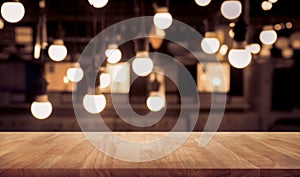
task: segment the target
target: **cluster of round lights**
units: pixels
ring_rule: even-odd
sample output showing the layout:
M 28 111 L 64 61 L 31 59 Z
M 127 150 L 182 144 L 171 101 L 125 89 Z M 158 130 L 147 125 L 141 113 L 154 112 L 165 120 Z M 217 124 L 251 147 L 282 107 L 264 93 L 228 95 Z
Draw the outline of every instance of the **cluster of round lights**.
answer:
M 243 68 L 249 65 L 251 61 L 251 54 L 258 54 L 261 50 L 259 44 L 250 44 L 244 48 L 230 49 L 228 53 L 228 60 L 231 65 L 237 68 Z M 1 14 L 4 20 L 11 23 L 17 23 L 25 16 L 25 9 L 22 3 L 18 2 L 4 2 L 1 7 Z M 135 74 L 142 76 L 147 76 L 153 71 L 153 61 L 151 60 L 147 51 L 141 51 L 136 53 L 136 56 L 132 63 L 132 68 Z M 260 33 L 259 38 L 263 45 L 269 46 L 275 44 L 282 48 L 282 54 L 286 56 L 291 56 L 291 49 L 282 46 L 286 40 L 279 38 L 277 44 L 277 34 L 271 26 L 266 26 Z M 228 46 L 224 44 L 220 46 L 220 42 L 217 37 L 207 32 L 207 33 L 201 42 L 201 49 L 208 54 L 215 54 L 218 50 L 221 55 L 225 55 L 228 50 Z M 106 102 L 105 96 L 102 94 L 88 94 L 84 96 L 83 103 L 85 109 L 89 112 L 94 114 L 100 112 L 105 108 Z M 229 20 L 237 19 L 242 14 L 242 5 L 240 1 L 236 0 L 225 0 L 221 6 L 221 13 L 223 17 Z M 50 116 L 52 109 L 52 105 L 45 96 L 42 96 L 43 99 L 33 102 L 31 106 L 32 115 L 39 119 L 44 119 Z M 161 30 L 169 28 L 172 24 L 172 16 L 169 12 L 167 7 L 160 7 L 156 9 L 156 13 L 153 18 L 153 22 L 156 27 Z M 49 57 L 54 61 L 58 62 L 64 60 L 68 53 L 62 39 L 53 40 L 53 43 L 48 50 Z M 152 111 L 160 111 L 165 105 L 164 97 L 160 94 L 155 92 L 151 92 L 147 100 L 147 106 Z M 107 58 L 107 62 L 111 64 L 116 64 L 121 60 L 122 54 L 117 45 L 111 44 L 105 52 Z M 80 66 L 77 64 L 67 70 L 67 79 L 73 82 L 78 82 L 82 80 L 84 73 Z M 104 88 L 108 87 L 111 81 L 111 76 L 105 72 L 100 75 L 101 84 L 100 87 Z M 108 4 L 108 0 L 87 0 L 94 8 L 101 8 Z M 262 1 L 261 6 L 263 10 L 270 10 L 273 4 L 277 2 L 277 0 Z M 195 0 L 195 3 L 200 6 L 207 6 L 212 0 Z M 300 40 L 296 40 L 292 45 L 300 46 Z M 291 28 L 292 24 L 290 23 L 286 23 L 286 28 Z M 214 85 L 218 85 L 219 81 L 215 79 L 213 82 Z M 0 28 L 3 28 L 4 22 L 0 20 Z M 273 27 L 279 31 L 282 27 L 275 26 Z M 41 46 L 35 46 L 37 52 Z M 33 56 L 39 58 L 38 53 Z

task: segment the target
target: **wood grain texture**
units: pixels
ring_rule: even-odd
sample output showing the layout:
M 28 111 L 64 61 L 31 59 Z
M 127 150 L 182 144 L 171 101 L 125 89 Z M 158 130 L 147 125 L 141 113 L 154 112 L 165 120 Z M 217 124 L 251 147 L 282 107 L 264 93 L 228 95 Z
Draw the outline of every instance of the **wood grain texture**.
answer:
M 233 177 L 248 176 L 275 176 L 286 176 L 293 177 L 300 176 L 300 132 L 219 132 L 207 146 L 200 148 L 197 141 L 200 137 L 202 133 L 193 132 L 183 145 L 169 155 L 154 161 L 144 162 L 127 162 L 115 159 L 104 154 L 95 148 L 95 146 L 89 142 L 81 132 L 0 132 L 0 176 L 11 176 L 15 177 L 30 176 L 53 176 L 57 177 L 62 176 L 124 176 L 128 177 L 143 176 L 229 176 Z M 158 137 L 163 136 L 166 132 L 115 132 L 116 135 L 127 139 L 143 141 L 154 139 Z M 115 149 L 117 154 L 118 147 L 108 147 Z

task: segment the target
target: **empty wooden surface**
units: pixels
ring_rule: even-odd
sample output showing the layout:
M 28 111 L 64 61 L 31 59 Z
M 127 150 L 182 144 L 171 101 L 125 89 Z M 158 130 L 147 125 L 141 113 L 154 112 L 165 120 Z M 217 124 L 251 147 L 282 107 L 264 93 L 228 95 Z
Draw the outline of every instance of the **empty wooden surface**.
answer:
M 0 132 L 0 176 L 79 176 L 178 176 L 275 176 L 300 176 L 300 132 L 219 132 L 205 148 L 200 148 L 197 141 L 202 134 L 194 131 L 183 145 L 170 154 L 157 160 L 146 162 L 131 162 L 121 161 L 108 156 L 96 149 L 94 145 L 89 142 L 81 132 Z M 149 140 L 164 135 L 164 132 L 116 132 L 116 135 L 128 139 L 132 139 Z

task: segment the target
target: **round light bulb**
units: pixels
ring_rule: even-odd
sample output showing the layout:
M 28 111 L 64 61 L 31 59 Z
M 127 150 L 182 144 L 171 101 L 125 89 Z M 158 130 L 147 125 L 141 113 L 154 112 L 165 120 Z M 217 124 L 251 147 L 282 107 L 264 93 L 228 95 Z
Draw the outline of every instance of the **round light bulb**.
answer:
M 100 78 L 100 88 L 103 88 L 101 89 L 108 87 L 110 85 L 111 81 L 111 76 L 107 73 L 101 73 Z
M 259 44 L 255 43 L 251 44 L 246 46 L 246 51 L 247 49 L 250 53 L 254 54 L 258 54 L 260 52 L 261 48 L 261 46 Z
M 163 96 L 159 93 L 152 92 L 152 94 L 150 94 L 150 95 L 147 99 L 146 104 L 149 109 L 150 110 L 154 112 L 160 111 L 161 109 L 165 107 L 165 100 Z
M 108 2 L 108 0 L 88 0 L 91 5 L 93 5 L 93 7 L 97 8 L 101 8 L 105 6 Z
M 4 19 L 8 22 L 12 23 L 16 23 L 20 21 L 24 17 L 25 13 L 25 9 L 22 3 L 18 2 L 4 2 L 1 7 L 1 14 Z
M 52 109 L 52 104 L 48 101 L 42 102 L 34 101 L 31 105 L 31 112 L 34 117 L 38 119 L 45 119 L 49 117 L 51 115 L 52 111 L 53 107 Z
M 224 1 L 221 5 L 221 14 L 227 19 L 232 20 L 238 18 L 242 12 L 242 5 L 240 1 L 234 0 L 227 0 L 229 1 Z
M 132 68 L 134 72 L 135 73 L 139 76 L 146 76 L 150 74 L 152 72 L 153 68 L 153 62 L 149 57 L 149 56 L 148 52 L 137 52 L 135 59 L 134 59 L 132 64 Z
M 272 3 L 268 1 L 263 1 L 261 4 L 261 8 L 266 11 L 269 10 L 273 9 L 272 8 Z
M 70 81 L 73 82 L 77 82 L 81 81 L 84 75 L 84 70 L 83 72 L 82 68 L 78 67 L 70 67 L 72 68 L 68 68 L 67 72 L 67 76 Z
M 104 109 L 106 105 L 106 99 L 104 95 L 102 94 L 96 95 L 86 94 L 83 99 L 83 105 L 86 111 L 92 114 L 95 114 L 99 113 L 104 110 Z
M 65 45 L 64 45 L 62 40 L 55 40 L 51 46 L 49 47 L 48 52 L 50 58 L 54 61 L 61 61 L 65 59 L 67 55 L 67 49 Z
M 201 47 L 204 52 L 208 54 L 213 54 L 217 52 L 220 46 L 220 43 L 218 39 L 216 38 L 210 37 L 206 37 L 202 39 L 201 43 Z
M 271 45 L 275 43 L 277 39 L 277 35 L 276 31 L 272 29 L 272 27 L 270 27 L 271 29 L 270 30 L 267 26 L 266 29 L 262 30 L 259 36 L 260 41 L 264 44 L 267 45 Z
M 200 6 L 206 6 L 212 1 L 210 0 L 195 0 L 196 4 Z
M 287 29 L 291 29 L 293 26 L 294 25 L 290 22 L 287 22 L 285 25 Z
M 107 61 L 112 64 L 114 64 L 120 61 L 122 57 L 122 53 L 121 52 L 118 48 L 118 46 L 113 44 L 112 46 L 111 44 L 105 52 L 106 58 L 107 56 Z
M 173 19 L 171 14 L 169 13 L 167 8 L 159 8 L 153 18 L 153 21 L 156 27 L 160 29 L 166 29 L 170 27 L 172 23 L 172 21 Z
M 236 68 L 243 68 L 247 67 L 250 63 L 252 59 L 251 53 L 247 50 L 243 49 L 231 49 L 228 54 L 228 58 L 230 65 Z

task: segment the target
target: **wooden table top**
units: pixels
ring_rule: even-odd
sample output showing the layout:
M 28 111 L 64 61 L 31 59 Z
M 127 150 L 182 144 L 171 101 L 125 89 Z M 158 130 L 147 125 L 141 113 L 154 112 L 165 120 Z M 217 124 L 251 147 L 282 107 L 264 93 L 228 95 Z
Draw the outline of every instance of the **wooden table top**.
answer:
M 300 176 L 300 132 L 218 132 L 209 144 L 203 148 L 199 147 L 197 140 L 199 140 L 201 133 L 197 132 L 192 133 L 183 145 L 170 154 L 157 160 L 146 162 L 128 162 L 119 160 L 105 155 L 86 139 L 82 132 L 0 132 L 0 176 L 99 176 L 203 176 Z M 144 139 L 154 137 L 165 134 L 167 132 L 113 132 L 117 135 L 126 138 L 137 138 Z

